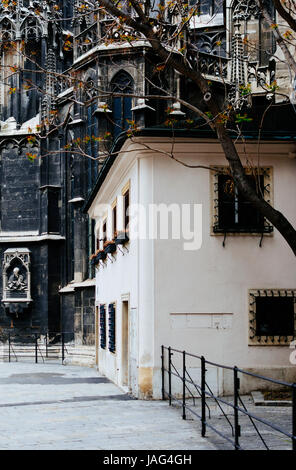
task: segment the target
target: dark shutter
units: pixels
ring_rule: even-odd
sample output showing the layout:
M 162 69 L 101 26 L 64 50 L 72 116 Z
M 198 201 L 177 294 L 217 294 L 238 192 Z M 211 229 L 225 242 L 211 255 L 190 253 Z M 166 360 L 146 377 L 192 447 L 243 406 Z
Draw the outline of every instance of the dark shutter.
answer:
M 116 327 L 115 314 L 115 306 L 112 302 L 112 304 L 109 304 L 109 314 L 108 318 L 109 336 L 109 345 L 108 347 L 110 352 L 115 352 L 116 346 L 116 338 L 115 331 Z
M 117 207 L 116 204 L 113 208 L 112 214 L 113 222 L 113 238 L 117 237 L 116 236 L 117 228 Z
M 103 349 L 107 348 L 106 347 L 106 312 L 105 305 L 100 305 L 100 347 Z

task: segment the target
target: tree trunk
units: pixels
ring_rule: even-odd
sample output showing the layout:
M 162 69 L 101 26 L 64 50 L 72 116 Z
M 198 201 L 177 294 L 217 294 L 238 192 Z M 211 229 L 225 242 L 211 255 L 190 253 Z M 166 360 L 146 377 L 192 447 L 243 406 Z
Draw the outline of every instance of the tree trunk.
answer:
M 261 197 L 257 193 L 249 184 L 248 180 L 245 176 L 245 172 L 233 142 L 223 125 L 217 128 L 217 134 L 227 160 L 228 160 L 233 178 L 235 183 L 243 196 L 252 203 L 260 212 L 282 235 L 292 250 L 296 257 L 296 232 L 290 222 L 285 218 L 283 214 L 275 209 Z

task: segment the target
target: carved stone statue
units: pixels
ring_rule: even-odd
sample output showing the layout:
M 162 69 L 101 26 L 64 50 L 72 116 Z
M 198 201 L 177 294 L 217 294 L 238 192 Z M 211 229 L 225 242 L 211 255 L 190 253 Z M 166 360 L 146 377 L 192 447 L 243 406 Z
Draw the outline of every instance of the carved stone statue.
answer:
M 18 272 L 20 271 L 18 267 L 13 268 L 13 272 L 10 276 L 8 280 L 8 284 L 7 285 L 9 290 L 11 290 L 16 291 L 14 290 L 21 291 L 25 289 L 26 289 L 27 285 L 23 275 L 22 275 Z

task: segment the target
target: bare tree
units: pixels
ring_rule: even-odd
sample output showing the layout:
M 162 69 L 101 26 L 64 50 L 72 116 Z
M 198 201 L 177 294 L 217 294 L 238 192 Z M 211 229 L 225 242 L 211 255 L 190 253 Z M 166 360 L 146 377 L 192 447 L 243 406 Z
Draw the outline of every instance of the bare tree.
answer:
M 162 33 L 165 25 L 165 8 L 161 2 L 155 7 L 157 15 L 153 14 L 153 21 L 150 14 L 152 2 L 148 1 L 144 3 L 137 0 L 130 0 L 129 4 L 131 8 L 127 8 L 123 5 L 109 0 L 99 0 L 98 5 L 120 23 L 130 27 L 133 32 L 141 33 L 149 43 L 155 55 L 159 60 L 163 67 L 171 68 L 187 80 L 191 80 L 195 85 L 197 93 L 201 93 L 211 118 L 211 124 L 223 149 L 225 157 L 229 165 L 234 182 L 244 198 L 251 202 L 280 232 L 296 256 L 296 231 L 283 214 L 267 203 L 261 195 L 256 192 L 247 179 L 244 168 L 233 141 L 227 128 L 227 124 L 233 119 L 233 110 L 229 111 L 226 120 L 220 118 L 225 115 L 225 103 L 221 103 L 218 94 L 213 92 L 207 80 L 197 68 L 193 68 L 188 58 L 190 51 L 190 42 L 189 38 L 190 32 L 188 26 L 191 17 L 195 12 L 194 8 L 184 9 L 184 2 L 180 1 L 175 2 L 175 8 L 179 9 L 180 15 L 180 22 L 171 38 L 163 39 Z M 187 35 L 187 41 L 182 38 Z
M 250 183 L 232 137 L 231 129 L 235 128 L 239 138 L 243 138 L 237 123 L 245 119 L 237 111 L 240 102 L 251 96 L 248 84 L 240 84 L 240 89 L 234 101 L 229 102 L 227 91 L 228 85 L 222 81 L 225 91 L 224 95 L 209 83 L 208 78 L 200 71 L 199 64 L 193 64 L 191 56 L 199 57 L 198 47 L 191 40 L 190 22 L 198 15 L 203 1 L 186 3 L 182 0 L 173 1 L 131 0 L 127 1 L 100 0 L 81 2 L 78 13 L 82 16 L 91 14 L 101 20 L 106 15 L 111 21 L 110 28 L 117 29 L 121 41 L 126 41 L 132 48 L 135 41 L 145 40 L 153 52 L 157 64 L 156 68 L 163 73 L 173 70 L 178 75 L 193 84 L 197 96 L 202 96 L 198 107 L 182 97 L 174 95 L 162 86 L 158 86 L 159 95 L 153 95 L 154 99 L 176 102 L 186 107 L 198 116 L 214 131 L 221 145 L 235 184 L 243 197 L 251 203 L 281 234 L 296 256 L 296 231 L 284 215 L 265 200 L 261 192 L 256 190 Z M 76 104 L 87 106 L 93 99 L 103 101 L 107 98 L 121 96 L 121 92 L 106 91 L 96 84 L 92 84 L 92 96 L 86 100 L 80 99 L 78 91 L 84 91 L 89 84 L 84 83 L 74 69 L 63 73 L 53 73 L 43 67 L 19 45 L 14 46 L 14 56 L 23 57 L 27 59 L 27 70 L 24 69 L 24 60 L 18 60 L 18 65 L 8 64 L 9 74 L 18 76 L 28 70 L 28 62 L 35 73 L 46 77 L 42 82 L 66 80 L 75 92 L 68 108 L 62 119 L 58 118 L 55 108 L 46 120 L 41 123 L 41 133 L 30 137 L 33 145 L 35 138 L 45 139 L 58 129 L 62 131 L 67 122 L 72 107 Z M 260 9 L 284 54 L 290 69 L 295 72 L 295 56 L 292 51 L 295 44 L 293 35 L 288 33 L 284 37 L 278 25 L 274 23 L 265 0 L 257 0 Z M 295 8 L 293 0 L 285 0 L 284 5 L 278 0 L 272 0 L 274 6 L 283 19 L 294 31 L 295 23 L 293 16 Z M 89 157 L 85 149 L 85 143 L 93 136 L 86 136 L 85 142 L 77 139 L 72 146 L 63 150 Z M 28 80 L 27 86 L 31 89 L 37 89 L 39 93 L 47 94 L 50 102 L 55 100 L 54 91 L 50 92 L 50 88 L 37 85 Z M 274 95 L 278 92 L 276 84 L 266 85 L 262 84 L 266 95 Z M 72 38 L 69 34 L 64 40 L 64 51 L 72 48 Z M 127 96 L 148 99 L 149 95 L 132 93 Z M 121 36 L 122 27 L 127 28 L 130 33 Z M 17 87 L 9 87 L 9 93 L 17 93 Z M 136 129 L 132 122 L 130 138 Z M 56 16 L 55 21 L 65 21 L 61 16 Z M 5 79 L 8 87 L 9 77 L 6 70 Z M 96 137 L 100 141 L 110 136 Z M 7 47 L 13 45 L 12 41 L 7 41 Z M 53 9 L 59 10 L 58 4 Z M 260 47 L 259 43 L 252 47 Z M 173 16 L 175 21 L 169 21 Z M 173 152 L 168 155 L 174 157 Z

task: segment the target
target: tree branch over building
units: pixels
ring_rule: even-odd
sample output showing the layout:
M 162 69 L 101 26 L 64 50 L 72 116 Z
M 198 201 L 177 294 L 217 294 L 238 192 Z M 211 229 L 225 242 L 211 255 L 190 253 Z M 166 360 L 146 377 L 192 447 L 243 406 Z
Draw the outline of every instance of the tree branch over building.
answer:
M 144 13 L 144 4 L 136 0 L 131 0 L 131 5 L 136 16 L 131 13 L 127 13 L 123 7 L 119 8 L 114 5 L 110 0 L 99 0 L 99 6 L 104 8 L 107 14 L 111 15 L 122 23 L 130 27 L 135 31 L 142 33 L 149 43 L 152 48 L 155 55 L 165 67 L 171 68 L 176 72 L 186 79 L 191 81 L 195 84 L 197 92 L 201 92 L 207 108 L 211 115 L 216 117 L 213 121 L 214 126 L 217 137 L 221 144 L 225 157 L 229 164 L 232 176 L 234 181 L 242 195 L 256 207 L 280 232 L 296 256 L 296 232 L 294 228 L 282 213 L 274 208 L 261 197 L 249 183 L 242 163 L 232 138 L 226 126 L 226 124 L 234 117 L 232 112 L 226 122 L 221 122 L 220 115 L 225 112 L 225 102 L 221 105 L 218 94 L 212 91 L 208 84 L 208 81 L 198 69 L 194 69 L 187 59 L 186 53 L 190 50 L 190 46 L 189 41 L 184 43 L 184 50 L 181 52 L 175 48 L 170 47 L 161 40 L 161 31 L 163 27 L 163 18 L 164 8 L 161 3 L 159 5 L 158 16 L 152 20 L 149 15 Z M 188 9 L 180 20 L 184 23 L 188 20 Z M 175 2 L 182 8 L 182 2 Z M 179 40 L 183 40 L 183 35 Z M 138 15 L 139 20 L 136 19 Z
M 119 131 L 120 126 L 105 102 L 123 98 L 155 101 L 178 105 L 178 110 L 186 109 L 199 120 L 199 126 L 208 127 L 214 132 L 221 145 L 234 182 L 243 197 L 253 205 L 282 235 L 296 256 L 296 230 L 284 215 L 265 200 L 262 194 L 251 185 L 235 143 L 243 140 L 243 125 L 252 120 L 249 116 L 254 96 L 259 95 L 270 99 L 262 118 L 258 134 L 260 138 L 264 120 L 279 99 L 284 104 L 289 103 L 288 92 L 280 90 L 275 78 L 273 34 L 282 51 L 290 72 L 296 74 L 294 24 L 294 8 L 292 0 L 286 0 L 283 5 L 277 0 L 270 0 L 277 11 L 293 30 L 290 34 L 282 32 L 281 26 L 276 23 L 267 0 L 238 0 L 233 4 L 230 30 L 226 31 L 228 40 L 228 48 L 218 36 L 208 34 L 207 23 L 213 32 L 216 24 L 224 26 L 224 2 L 220 0 L 194 2 L 155 0 L 140 1 L 136 0 L 99 0 L 75 2 L 72 6 L 72 18 L 68 17 L 63 3 L 52 5 L 49 1 L 32 13 L 33 7 L 30 2 L 27 18 L 22 23 L 24 39 L 18 40 L 11 21 L 2 23 L 1 44 L 6 61 L 1 68 L 4 100 L 9 100 L 19 126 L 20 106 L 16 107 L 14 96 L 24 94 L 20 84 L 25 82 L 25 92 L 35 96 L 35 106 L 40 96 L 42 120 L 34 136 L 41 138 L 45 156 L 55 151 L 45 149 L 48 136 L 56 133 L 62 135 L 71 119 L 74 123 L 80 115 L 77 109 L 83 109 L 92 119 L 94 113 L 99 113 Z M 103 75 L 107 61 L 99 55 L 105 53 L 112 61 L 112 51 L 119 47 L 123 52 L 121 63 L 129 67 L 128 60 L 137 51 L 148 57 L 147 62 L 154 72 L 148 77 L 139 67 L 137 71 L 142 85 L 135 90 L 112 88 Z M 73 137 L 72 143 L 67 141 L 64 151 L 69 152 L 74 145 L 73 153 L 88 157 L 87 146 L 107 140 L 110 134 L 107 124 L 100 136 L 89 134 Z M 96 64 L 92 69 L 91 78 L 82 72 L 85 63 L 96 55 Z M 204 35 L 208 37 L 206 46 L 200 44 L 201 18 L 206 18 L 207 24 L 203 26 Z M 5 1 L 4 11 L 14 14 L 18 2 Z M 181 89 L 180 81 L 194 91 L 192 101 Z M 170 129 L 174 135 L 173 113 L 167 112 Z M 255 28 L 245 26 L 248 19 L 258 22 Z M 60 104 L 64 98 L 64 92 L 69 98 L 62 112 Z M 262 26 L 262 14 L 268 26 L 261 34 L 259 30 Z M 47 34 L 51 43 L 46 56 L 45 38 Z M 249 83 L 248 68 L 250 64 L 255 70 Z M 67 63 L 68 68 L 61 65 L 58 71 L 57 63 L 63 60 Z M 208 54 L 209 42 L 215 51 Z M 204 65 L 207 59 L 210 65 L 206 72 Z M 99 103 L 99 109 L 90 109 L 95 103 Z M 133 129 L 129 129 L 128 136 L 133 136 Z M 40 53 L 44 54 L 43 61 L 39 60 Z M 97 155 L 91 155 L 91 159 L 95 161 Z M 65 89 L 59 85 L 65 81 Z M 41 28 L 42 20 L 47 27 Z M 127 131 L 126 126 L 122 126 L 122 131 Z M 205 6 L 210 8 L 205 14 Z M 155 94 L 149 92 L 151 86 Z M 92 35 L 95 27 L 97 32 Z

